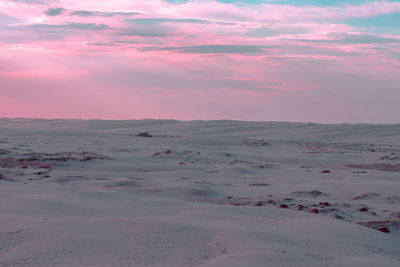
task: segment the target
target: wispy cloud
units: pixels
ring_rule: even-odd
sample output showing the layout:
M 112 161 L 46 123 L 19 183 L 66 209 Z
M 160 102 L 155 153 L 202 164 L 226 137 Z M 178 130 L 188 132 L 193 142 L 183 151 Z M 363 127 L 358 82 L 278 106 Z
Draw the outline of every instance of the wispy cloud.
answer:
M 35 5 L 45 5 L 49 3 L 56 1 L 54 0 L 10 0 L 13 2 L 19 2 Z
M 342 33 L 338 34 L 330 34 L 326 36 L 328 38 L 322 39 L 290 39 L 293 40 L 305 42 L 322 43 L 340 43 L 347 44 L 345 43 L 352 44 L 365 44 L 388 43 L 400 43 L 400 38 L 391 38 L 383 37 L 376 35 L 369 34 L 363 33 L 357 34 L 345 33 Z
M 107 17 L 120 16 L 124 16 L 128 17 L 139 14 L 141 13 L 137 12 L 109 12 L 95 11 L 77 10 L 79 11 L 74 11 L 70 13 L 70 16 L 89 17 Z
M 126 36 L 146 37 L 162 37 L 173 36 L 173 34 L 157 30 L 151 30 L 145 31 L 147 30 L 133 29 L 127 29 L 129 30 L 125 30 L 119 33 L 119 35 Z
M 108 25 L 104 24 L 87 23 L 83 23 L 71 22 L 72 23 L 60 24 L 31 24 L 24 26 L 30 28 L 42 30 L 61 30 L 65 29 L 70 30 L 83 30 L 98 31 L 105 30 L 110 28 Z
M 210 21 L 198 19 L 183 19 L 165 18 L 138 18 L 134 19 L 128 19 L 127 22 L 140 24 L 149 25 L 156 25 L 164 23 L 187 23 L 202 24 L 211 23 Z
M 109 43 L 95 42 L 88 42 L 85 44 L 95 46 L 104 46 L 108 47 L 117 46 L 113 43 Z
M 248 45 L 202 45 L 200 46 L 173 47 L 144 47 L 140 49 L 143 51 L 167 51 L 180 53 L 199 54 L 245 54 L 262 53 L 266 53 L 266 50 L 270 48 L 275 48 L 278 46 L 270 46 Z

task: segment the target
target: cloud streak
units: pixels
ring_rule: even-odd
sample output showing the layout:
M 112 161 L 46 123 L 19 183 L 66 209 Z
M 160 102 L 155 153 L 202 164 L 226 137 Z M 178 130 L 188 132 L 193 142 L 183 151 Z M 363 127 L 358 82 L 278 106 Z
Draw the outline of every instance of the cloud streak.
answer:
M 138 12 L 107 12 L 95 11 L 77 10 L 79 11 L 74 11 L 70 13 L 70 16 L 87 17 L 104 17 L 123 16 L 129 17 L 131 16 L 141 14 Z
M 266 49 L 278 47 L 276 46 L 268 46 L 246 45 L 203 45 L 201 46 L 174 47 L 145 47 L 140 50 L 145 51 L 166 51 L 179 53 L 198 54 L 246 54 L 261 53 L 265 53 Z
M 391 38 L 383 37 L 375 35 L 362 33 L 360 34 L 354 34 L 342 33 L 340 34 L 333 34 L 326 36 L 329 38 L 323 39 L 290 39 L 292 40 L 304 42 L 321 43 L 332 43 L 353 44 L 368 44 L 391 43 L 400 43 L 400 38 Z
M 127 20 L 127 22 L 140 24 L 149 25 L 156 25 L 164 23 L 188 23 L 201 24 L 210 23 L 209 21 L 197 19 L 183 19 L 163 18 L 138 18 L 136 19 L 131 19 Z
M 107 25 L 103 24 L 88 23 L 84 23 L 70 22 L 72 23 L 60 24 L 30 24 L 24 27 L 31 28 L 41 30 L 81 30 L 100 31 L 105 30 L 111 28 Z

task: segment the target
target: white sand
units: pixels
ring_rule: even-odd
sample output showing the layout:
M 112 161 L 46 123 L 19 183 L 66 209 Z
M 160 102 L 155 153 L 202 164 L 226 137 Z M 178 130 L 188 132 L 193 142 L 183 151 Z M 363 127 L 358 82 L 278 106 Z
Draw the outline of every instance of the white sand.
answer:
M 188 122 L 148 120 L 136 121 L 101 121 L 0 119 L 0 266 L 299 266 L 400 266 L 400 125 L 322 125 L 310 124 L 238 122 L 234 121 Z M 148 132 L 154 137 L 137 137 L 141 132 Z M 377 229 L 390 231 L 385 233 Z

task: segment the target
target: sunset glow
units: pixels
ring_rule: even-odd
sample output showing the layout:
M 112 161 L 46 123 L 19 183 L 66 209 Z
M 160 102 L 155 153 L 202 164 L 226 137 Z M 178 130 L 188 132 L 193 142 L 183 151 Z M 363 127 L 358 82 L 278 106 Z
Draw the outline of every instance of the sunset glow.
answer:
M 0 117 L 129 119 L 162 118 L 186 120 L 205 119 L 221 119 L 332 122 L 369 122 L 376 123 L 399 122 L 400 103 L 400 1 L 291 1 L 216 1 L 212 0 L 174 1 L 150 0 L 145 1 L 123 0 L 116 1 L 38 0 L 0 0 Z

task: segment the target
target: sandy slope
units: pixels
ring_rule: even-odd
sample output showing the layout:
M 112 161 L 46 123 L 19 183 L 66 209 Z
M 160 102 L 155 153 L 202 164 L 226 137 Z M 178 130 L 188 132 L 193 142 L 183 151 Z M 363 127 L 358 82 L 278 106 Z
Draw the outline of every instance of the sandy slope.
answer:
M 400 266 L 400 125 L 322 125 L 310 124 L 238 122 L 234 121 L 190 122 L 146 120 L 138 121 L 101 121 L 0 119 L 0 266 Z M 136 136 L 147 131 L 152 137 Z

